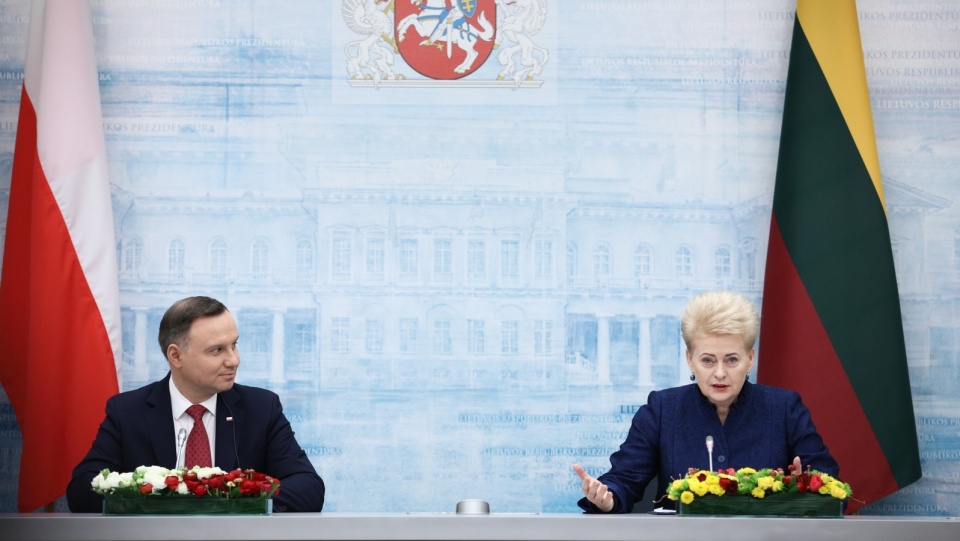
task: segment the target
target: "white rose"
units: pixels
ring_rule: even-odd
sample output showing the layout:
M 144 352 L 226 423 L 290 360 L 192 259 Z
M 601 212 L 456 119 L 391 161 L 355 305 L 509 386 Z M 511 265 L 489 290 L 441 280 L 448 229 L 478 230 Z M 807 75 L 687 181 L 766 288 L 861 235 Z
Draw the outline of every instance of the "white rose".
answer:
M 110 476 L 117 475 L 113 482 L 115 487 L 124 488 L 128 488 L 134 486 L 135 483 L 134 478 L 134 474 L 131 472 L 127 472 L 120 474 L 116 474 L 116 472 L 111 472 Z

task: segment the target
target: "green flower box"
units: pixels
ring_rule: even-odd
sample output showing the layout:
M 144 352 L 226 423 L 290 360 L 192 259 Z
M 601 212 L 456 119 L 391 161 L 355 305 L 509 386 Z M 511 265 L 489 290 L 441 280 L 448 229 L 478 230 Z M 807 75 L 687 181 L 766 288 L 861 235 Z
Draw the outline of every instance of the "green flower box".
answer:
M 105 497 L 103 515 L 204 515 L 227 514 L 258 515 L 270 515 L 272 511 L 272 498 L 236 498 L 232 499 L 211 497 L 198 497 L 191 495 L 165 495 L 163 496 L 149 496 L 132 498 L 116 497 Z
M 710 494 L 697 498 L 687 505 L 677 501 L 677 511 L 679 515 L 715 515 L 803 517 L 841 517 L 843 512 L 843 502 L 831 496 L 799 492 L 770 494 L 762 498 L 757 498 L 750 496 L 718 496 Z

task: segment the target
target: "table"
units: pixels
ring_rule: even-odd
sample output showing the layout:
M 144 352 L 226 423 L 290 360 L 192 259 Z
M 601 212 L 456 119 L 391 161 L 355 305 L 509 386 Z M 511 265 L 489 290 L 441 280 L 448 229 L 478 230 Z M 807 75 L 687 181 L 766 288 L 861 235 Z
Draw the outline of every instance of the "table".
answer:
M 416 513 L 370 514 L 356 513 L 278 514 L 264 516 L 108 516 L 61 513 L 0 514 L 0 539 L 21 541 L 38 540 L 256 540 L 456 540 L 609 541 L 626 540 L 649 541 L 757 541 L 773 539 L 811 541 L 892 540 L 957 541 L 960 537 L 960 517 L 872 517 L 860 516 L 828 519 L 672 516 L 658 516 L 647 514 L 612 515 L 495 513 L 483 516 L 468 516 L 451 513 Z

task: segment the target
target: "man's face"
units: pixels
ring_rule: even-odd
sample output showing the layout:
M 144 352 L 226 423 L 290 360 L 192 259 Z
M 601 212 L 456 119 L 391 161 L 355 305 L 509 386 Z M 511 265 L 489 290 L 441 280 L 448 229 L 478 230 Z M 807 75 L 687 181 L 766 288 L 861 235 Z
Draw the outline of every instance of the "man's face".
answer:
M 170 345 L 167 352 L 175 385 L 182 394 L 193 403 L 199 403 L 218 393 L 232 388 L 240 361 L 237 343 L 239 337 L 237 325 L 229 311 L 219 315 L 200 318 L 194 321 L 190 328 L 186 346 L 181 348 L 175 344 Z

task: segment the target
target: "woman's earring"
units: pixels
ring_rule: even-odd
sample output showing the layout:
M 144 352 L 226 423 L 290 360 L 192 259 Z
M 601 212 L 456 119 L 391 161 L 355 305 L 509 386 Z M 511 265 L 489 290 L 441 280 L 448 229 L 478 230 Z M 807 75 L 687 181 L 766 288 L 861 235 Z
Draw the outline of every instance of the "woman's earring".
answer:
M 746 374 L 745 381 L 749 382 L 750 380 L 750 375 L 748 374 Z
M 694 373 L 691 373 L 690 375 L 690 379 L 691 381 L 695 381 L 696 379 L 696 377 Z

